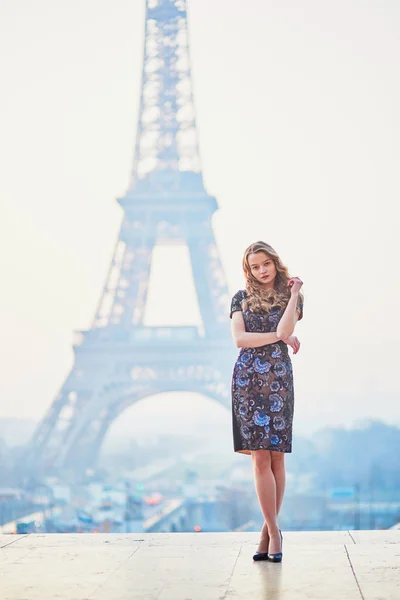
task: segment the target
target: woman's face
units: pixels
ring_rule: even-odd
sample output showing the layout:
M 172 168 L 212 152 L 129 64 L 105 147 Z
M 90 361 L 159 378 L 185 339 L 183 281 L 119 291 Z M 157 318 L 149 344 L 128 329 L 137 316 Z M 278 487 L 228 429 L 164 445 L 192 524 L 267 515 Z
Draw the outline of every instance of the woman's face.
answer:
M 255 253 L 251 253 L 248 257 L 248 263 L 250 267 L 252 275 L 256 278 L 256 280 L 265 285 L 265 287 L 272 287 L 277 273 L 274 261 L 267 255 L 262 251 Z

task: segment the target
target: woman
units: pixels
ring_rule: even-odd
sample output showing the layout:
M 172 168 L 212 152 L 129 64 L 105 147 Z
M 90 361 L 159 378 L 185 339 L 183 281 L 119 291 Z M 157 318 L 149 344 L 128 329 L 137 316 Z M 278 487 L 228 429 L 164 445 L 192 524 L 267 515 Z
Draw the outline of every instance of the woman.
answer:
M 232 385 L 232 412 L 234 447 L 235 452 L 251 455 L 252 459 L 256 490 L 264 520 L 258 549 L 253 559 L 280 562 L 282 558 L 282 535 L 277 522 L 285 487 L 284 454 L 292 452 L 292 431 L 294 404 L 294 395 L 292 365 L 288 350 L 289 345 L 295 355 L 300 347 L 300 341 L 293 334 L 296 323 L 303 315 L 303 296 L 300 292 L 303 283 L 299 277 L 290 277 L 286 268 L 273 248 L 260 240 L 248 247 L 245 252 L 242 263 L 247 289 L 240 290 L 233 296 L 231 305 L 232 333 L 235 342 L 240 351 L 233 370 Z

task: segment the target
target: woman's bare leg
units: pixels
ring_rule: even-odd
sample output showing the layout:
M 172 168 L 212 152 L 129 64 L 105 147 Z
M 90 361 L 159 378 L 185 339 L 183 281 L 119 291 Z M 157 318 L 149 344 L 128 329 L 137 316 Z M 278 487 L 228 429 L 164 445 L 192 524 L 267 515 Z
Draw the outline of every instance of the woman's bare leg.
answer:
M 266 450 L 252 451 L 253 468 L 256 490 L 260 505 L 265 521 L 261 534 L 260 545 L 258 551 L 262 552 L 268 551 L 272 553 L 280 552 L 280 539 L 279 530 L 277 522 L 277 501 L 275 477 L 271 467 L 272 460 L 270 451 Z M 266 535 L 268 531 L 269 541 Z
M 283 499 L 285 489 L 286 477 L 285 470 L 284 453 L 277 451 L 271 451 L 271 469 L 273 473 L 275 478 L 276 488 L 276 498 L 277 516 L 279 514 Z

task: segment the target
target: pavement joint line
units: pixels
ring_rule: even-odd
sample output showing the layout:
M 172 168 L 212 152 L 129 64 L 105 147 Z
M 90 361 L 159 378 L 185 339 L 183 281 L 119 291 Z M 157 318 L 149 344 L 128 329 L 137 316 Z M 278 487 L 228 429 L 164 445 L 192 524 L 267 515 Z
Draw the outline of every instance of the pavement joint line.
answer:
M 243 546 L 244 545 L 241 545 L 234 564 L 232 570 L 229 580 L 227 584 L 226 590 L 223 596 L 220 597 L 224 599 L 228 597 L 227 596 L 235 568 L 242 550 Z
M 133 552 L 114 569 L 98 587 L 88 596 L 88 600 L 90 600 L 97 592 L 99 590 L 105 585 L 108 581 L 122 566 L 124 564 L 138 551 L 139 547 L 136 547 Z
M 12 541 L 1 546 L 0 549 L 5 548 L 20 541 L 22 539 L 28 537 L 28 534 L 25 535 L 17 538 L 12 540 Z
M 365 600 L 359 583 L 349 555 L 346 544 L 344 544 L 344 546 L 347 556 L 350 566 L 358 588 L 361 596 L 362 600 Z
M 156 600 L 159 598 L 163 591 L 165 587 L 165 584 L 163 584 L 161 589 L 157 595 Z
M 348 533 L 350 536 L 354 544 L 356 544 L 356 542 L 353 537 L 350 531 L 348 531 Z

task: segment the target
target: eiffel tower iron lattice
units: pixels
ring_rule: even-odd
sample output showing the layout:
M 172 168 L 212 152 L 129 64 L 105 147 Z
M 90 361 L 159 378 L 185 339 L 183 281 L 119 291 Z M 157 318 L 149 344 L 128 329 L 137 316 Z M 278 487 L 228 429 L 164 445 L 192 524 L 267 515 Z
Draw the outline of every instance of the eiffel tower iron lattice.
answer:
M 81 340 L 74 344 L 74 364 L 49 410 L 38 426 L 28 447 L 26 466 L 35 466 L 36 473 L 55 472 L 64 469 L 83 469 L 95 466 L 102 442 L 111 423 L 125 409 L 141 399 L 159 393 L 174 391 L 197 392 L 229 407 L 231 371 L 235 353 L 229 330 L 228 308 L 229 295 L 210 219 L 218 207 L 215 197 L 209 196 L 204 188 L 197 135 L 190 68 L 186 0 L 147 0 L 141 96 L 132 178 L 126 195 L 118 200 L 123 210 L 121 227 L 102 294 L 90 330 L 78 332 Z M 188 248 L 202 323 L 202 327 L 148 327 L 143 321 L 153 249 L 159 243 L 182 243 Z

